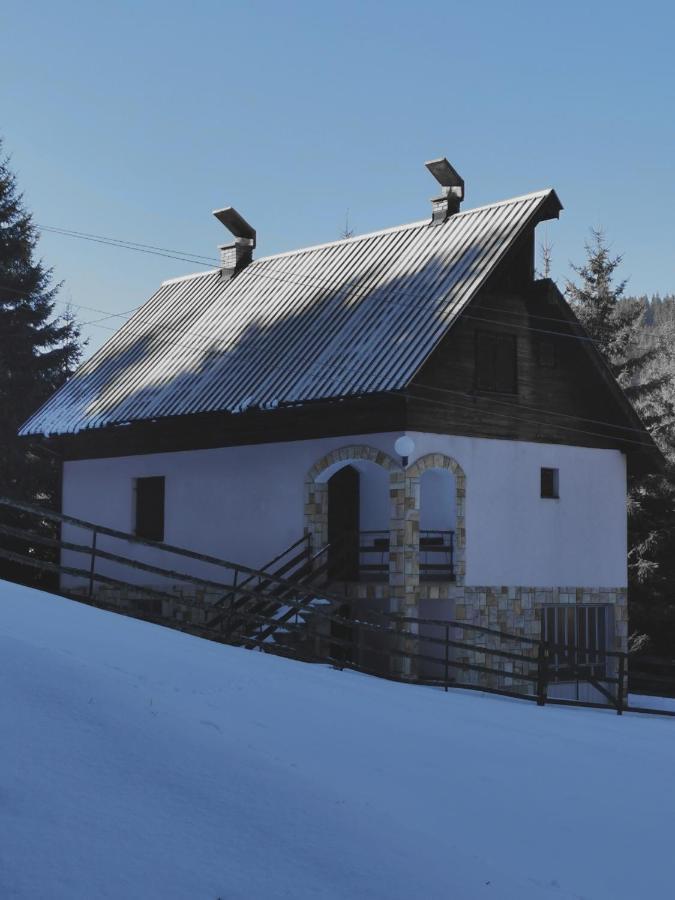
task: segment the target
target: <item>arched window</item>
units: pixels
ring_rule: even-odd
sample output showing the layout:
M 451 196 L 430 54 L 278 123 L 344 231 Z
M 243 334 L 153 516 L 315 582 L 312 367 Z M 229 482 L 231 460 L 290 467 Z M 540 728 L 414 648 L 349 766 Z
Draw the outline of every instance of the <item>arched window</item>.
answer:
M 420 579 L 431 581 L 455 580 L 455 537 L 456 515 L 456 480 L 453 472 L 446 468 L 432 468 L 424 470 L 420 477 Z
M 411 488 L 418 501 L 420 540 L 420 578 L 424 580 L 451 580 L 458 584 L 464 584 L 465 572 L 465 545 L 466 539 L 465 516 L 466 478 L 460 465 L 452 458 L 439 452 L 418 458 L 405 472 L 411 483 Z

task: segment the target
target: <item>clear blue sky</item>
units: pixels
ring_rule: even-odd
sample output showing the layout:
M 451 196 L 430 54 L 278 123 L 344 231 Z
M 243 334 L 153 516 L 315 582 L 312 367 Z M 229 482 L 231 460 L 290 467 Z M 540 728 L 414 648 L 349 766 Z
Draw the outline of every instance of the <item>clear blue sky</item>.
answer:
M 623 272 L 633 293 L 675 292 L 675 8 L 668 2 L 418 2 L 162 2 L 61 2 L 12 4 L 3 10 L 0 64 L 0 131 L 36 222 L 210 255 L 228 235 L 210 213 L 215 208 L 234 204 L 258 230 L 258 256 L 338 238 L 348 208 L 353 229 L 365 232 L 427 217 L 435 183 L 423 167 L 424 160 L 445 154 L 466 179 L 466 208 L 553 185 L 565 206 L 560 222 L 546 225 L 553 246 L 554 276 L 562 284 L 571 260 L 580 261 L 590 225 L 603 225 L 615 251 L 624 254 Z M 39 248 L 64 284 L 62 299 L 116 313 L 144 302 L 161 280 L 193 270 L 195 266 L 45 233 Z M 92 325 L 90 350 L 111 334 Z M 101 317 L 81 309 L 81 319 Z

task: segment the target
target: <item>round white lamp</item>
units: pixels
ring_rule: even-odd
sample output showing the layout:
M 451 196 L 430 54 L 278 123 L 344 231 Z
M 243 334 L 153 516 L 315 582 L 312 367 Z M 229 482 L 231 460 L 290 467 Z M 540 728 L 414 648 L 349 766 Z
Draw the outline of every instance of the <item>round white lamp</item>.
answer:
M 402 435 L 396 439 L 394 446 L 396 453 L 401 456 L 403 467 L 406 467 L 408 463 L 408 457 L 414 452 L 415 444 L 412 438 L 406 435 Z

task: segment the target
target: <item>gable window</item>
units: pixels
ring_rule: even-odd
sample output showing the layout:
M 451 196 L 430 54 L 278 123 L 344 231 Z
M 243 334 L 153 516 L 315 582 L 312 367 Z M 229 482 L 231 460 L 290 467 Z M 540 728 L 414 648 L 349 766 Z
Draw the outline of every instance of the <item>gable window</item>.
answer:
M 542 467 L 540 474 L 541 498 L 550 499 L 559 499 L 559 470 L 555 468 Z
M 165 497 L 165 476 L 154 476 L 135 479 L 135 525 L 134 532 L 136 536 L 149 540 L 164 541 Z
M 552 340 L 542 339 L 536 341 L 536 359 L 538 367 L 549 368 L 557 368 L 557 360 L 556 347 Z
M 515 335 L 503 334 L 485 331 L 476 331 L 475 361 L 475 385 L 480 390 L 504 393 L 517 393 L 517 366 L 516 362 L 517 340 Z
M 600 679 L 606 675 L 606 656 L 609 612 L 606 606 L 596 606 L 566 605 L 564 606 L 545 606 L 542 611 L 542 640 L 555 645 L 549 658 L 549 671 L 554 680 L 576 680 L 585 674 Z

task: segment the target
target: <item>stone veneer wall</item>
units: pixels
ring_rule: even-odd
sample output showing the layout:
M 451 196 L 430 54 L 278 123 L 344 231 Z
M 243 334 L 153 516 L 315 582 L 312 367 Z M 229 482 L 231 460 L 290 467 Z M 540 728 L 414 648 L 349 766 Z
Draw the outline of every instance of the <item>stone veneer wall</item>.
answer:
M 541 610 L 547 606 L 570 604 L 611 607 L 613 624 L 612 642 L 607 649 L 626 652 L 627 648 L 628 624 L 627 589 L 612 587 L 589 588 L 581 587 L 542 588 L 538 587 L 480 586 L 462 587 L 450 582 L 421 582 L 418 594 L 429 612 L 426 618 L 434 618 L 433 601 L 454 601 L 453 620 L 537 639 L 541 638 Z M 340 584 L 332 585 L 336 591 L 342 591 L 366 608 L 371 602 L 375 608 L 385 609 L 389 595 L 388 585 L 383 582 Z M 437 618 L 447 618 L 444 614 Z
M 450 601 L 454 604 L 452 619 L 457 622 L 480 626 L 537 640 L 541 638 L 542 622 L 542 610 L 551 605 L 606 606 L 610 608 L 608 650 L 627 651 L 628 623 L 627 589 L 614 587 L 593 588 L 572 586 L 549 588 L 518 586 L 482 586 L 458 587 L 452 584 L 429 584 L 420 585 L 420 595 L 425 602 L 425 618 L 433 618 L 433 601 Z M 461 682 L 495 687 L 500 680 L 502 687 L 534 693 L 533 683 L 517 680 L 518 673 L 532 670 L 532 666 L 517 661 L 503 660 L 484 652 L 489 648 L 499 648 L 534 656 L 532 644 L 502 641 L 495 637 L 457 628 L 451 638 L 459 640 L 469 640 L 480 648 L 475 651 L 455 650 L 453 659 L 500 669 L 504 674 L 503 678 L 485 673 L 455 671 L 455 677 Z
M 208 622 L 207 612 L 212 609 L 214 603 L 223 596 L 223 592 L 188 586 L 177 586 L 147 585 L 163 596 L 155 596 L 133 586 L 117 586 L 98 584 L 95 591 L 95 601 L 99 605 L 124 612 L 138 613 L 156 618 L 199 625 Z M 71 591 L 86 598 L 88 589 L 82 588 Z
M 422 582 L 419 587 L 419 599 L 424 607 L 423 618 L 451 620 L 461 624 L 450 629 L 450 640 L 470 641 L 476 648 L 471 650 L 452 648 L 451 661 L 498 669 L 501 674 L 474 672 L 450 666 L 450 676 L 459 684 L 511 690 L 521 693 L 535 693 L 534 682 L 517 677 L 525 672 L 532 674 L 536 667 L 536 648 L 526 642 L 507 641 L 460 628 L 462 622 L 537 640 L 541 637 L 542 610 L 550 605 L 607 606 L 612 612 L 609 618 L 610 635 L 609 650 L 626 651 L 628 632 L 627 592 L 625 588 L 597 588 L 575 587 L 543 588 L 520 586 L 460 586 L 447 582 Z M 187 587 L 162 590 L 164 597 L 155 599 L 132 587 L 102 586 L 96 592 L 96 602 L 111 608 L 198 625 L 207 622 L 207 611 L 223 593 Z M 397 646 L 401 651 L 435 656 L 439 662 L 416 662 L 389 655 L 392 640 L 355 627 L 352 631 L 354 643 L 354 661 L 368 669 L 412 678 L 444 678 L 444 647 L 421 640 L 415 632 L 402 628 Z M 390 586 L 385 582 L 339 583 L 329 585 L 331 591 L 346 595 L 351 601 L 351 615 L 384 624 L 377 614 L 390 611 Z M 488 652 L 492 647 L 530 656 L 532 663 L 502 659 Z M 421 625 L 419 634 L 444 639 L 445 627 Z M 419 606 L 405 610 L 412 617 L 420 614 Z M 318 621 L 319 631 L 325 635 L 328 624 Z M 433 609 L 437 602 L 439 607 L 438 614 Z
M 537 639 L 541 638 L 541 610 L 550 605 L 607 605 L 614 611 L 613 646 L 608 646 L 610 650 L 626 650 L 628 631 L 627 604 L 627 588 L 606 588 L 568 587 L 550 588 L 501 586 L 503 587 L 466 587 L 455 597 L 455 620 L 465 622 Z
M 418 594 L 422 611 L 417 607 L 409 609 L 410 615 L 476 625 L 535 640 L 541 639 L 542 610 L 551 605 L 606 606 L 610 609 L 608 650 L 626 651 L 628 632 L 627 588 L 605 587 L 595 588 L 570 586 L 553 588 L 518 586 L 461 586 L 448 582 L 421 582 Z M 518 674 L 534 672 L 536 661 L 536 648 L 528 642 L 506 641 L 490 635 L 483 635 L 467 628 L 456 627 L 451 630 L 450 640 L 467 641 L 477 646 L 475 650 L 452 649 L 450 658 L 455 662 L 465 662 L 500 670 L 502 675 L 464 671 L 456 667 L 450 667 L 450 674 L 457 682 L 488 687 L 500 687 L 518 692 L 535 693 L 535 683 L 518 678 Z M 402 634 L 400 649 L 435 656 L 440 662 L 423 662 L 418 665 L 383 665 L 383 656 L 370 656 L 370 668 L 380 666 L 399 675 L 439 678 L 444 676 L 444 647 L 417 638 L 414 634 Z M 353 613 L 367 617 L 368 611 L 385 612 L 389 607 L 389 586 L 385 583 L 348 583 L 334 586 L 336 590 L 343 590 L 353 601 Z M 503 659 L 487 652 L 492 647 L 531 656 L 532 663 Z M 421 625 L 420 635 L 444 639 L 444 626 Z M 360 646 L 373 640 L 360 638 L 356 643 Z M 437 602 L 438 612 L 433 611 Z

